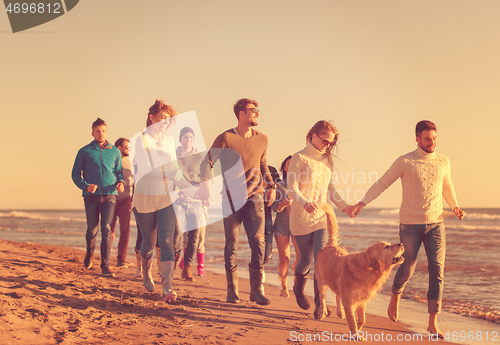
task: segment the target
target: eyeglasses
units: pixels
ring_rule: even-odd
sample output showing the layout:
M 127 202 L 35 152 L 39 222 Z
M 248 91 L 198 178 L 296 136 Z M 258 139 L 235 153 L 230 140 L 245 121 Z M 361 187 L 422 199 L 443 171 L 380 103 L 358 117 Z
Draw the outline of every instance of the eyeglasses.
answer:
M 332 145 L 333 145 L 334 141 L 331 142 L 322 138 L 318 135 L 316 136 L 321 140 L 322 140 L 323 145 L 328 146 L 328 147 Z
M 248 108 L 244 110 L 246 111 L 250 110 L 254 113 L 259 113 L 259 109 L 257 108 Z

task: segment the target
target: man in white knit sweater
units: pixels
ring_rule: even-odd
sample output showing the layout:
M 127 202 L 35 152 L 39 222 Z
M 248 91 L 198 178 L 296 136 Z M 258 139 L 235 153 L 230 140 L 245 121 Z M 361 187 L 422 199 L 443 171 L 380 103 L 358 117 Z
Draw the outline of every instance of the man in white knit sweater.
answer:
M 367 192 L 363 199 L 346 212 L 355 217 L 365 206 L 376 198 L 400 177 L 402 182 L 403 195 L 400 210 L 400 238 L 405 248 L 405 260 L 398 270 L 393 283 L 391 300 L 388 309 L 388 315 L 393 321 L 397 321 L 400 298 L 405 286 L 411 277 L 415 269 L 418 251 L 423 241 L 425 247 L 428 261 L 429 279 L 428 300 L 429 323 L 427 331 L 442 338 L 443 336 L 437 325 L 437 316 L 441 310 L 443 290 L 444 268 L 446 245 L 442 200 L 443 196 L 448 204 L 459 219 L 463 220 L 463 211 L 459 208 L 450 174 L 450 162 L 448 158 L 435 152 L 437 138 L 435 124 L 429 121 L 420 121 L 416 126 L 416 139 L 418 146 L 416 150 L 399 157 L 386 172 Z

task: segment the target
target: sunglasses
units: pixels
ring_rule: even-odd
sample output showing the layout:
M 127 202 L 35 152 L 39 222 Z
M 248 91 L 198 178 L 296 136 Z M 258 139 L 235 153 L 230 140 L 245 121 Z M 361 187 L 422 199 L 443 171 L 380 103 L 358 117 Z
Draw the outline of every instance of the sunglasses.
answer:
M 322 140 L 323 145 L 327 146 L 328 147 L 332 145 L 333 145 L 334 142 L 333 141 L 331 142 L 322 138 L 318 135 L 316 136 L 321 140 Z
M 259 109 L 257 108 L 248 108 L 244 110 L 246 111 L 250 110 L 254 113 L 259 113 Z

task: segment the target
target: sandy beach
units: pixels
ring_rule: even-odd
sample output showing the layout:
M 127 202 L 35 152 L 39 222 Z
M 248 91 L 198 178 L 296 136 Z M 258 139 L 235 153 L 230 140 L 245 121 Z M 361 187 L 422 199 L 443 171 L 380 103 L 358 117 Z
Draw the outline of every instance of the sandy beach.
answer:
M 313 319 L 312 310 L 303 311 L 296 305 L 293 293 L 289 298 L 280 297 L 278 288 L 266 284 L 266 294 L 271 300 L 271 306 L 261 307 L 249 301 L 249 281 L 240 277 L 240 296 L 242 303 L 238 305 L 225 303 L 225 276 L 208 272 L 193 283 L 183 282 L 179 268 L 174 275 L 174 287 L 180 296 L 172 305 L 160 301 L 160 287 L 151 295 L 142 286 L 142 280 L 135 277 L 135 266 L 114 270 L 116 278 L 100 277 L 99 256 L 95 255 L 93 268 L 89 270 L 83 269 L 83 252 L 67 247 L 12 242 L 0 240 L 0 331 L 2 344 L 264 344 L 308 343 L 319 342 L 343 343 L 342 337 L 347 340 L 348 329 L 345 321 L 333 316 L 320 321 Z M 408 330 L 405 325 L 391 321 L 386 317 L 367 315 L 367 322 L 363 330 L 373 336 L 366 343 L 387 344 L 397 342 L 399 338 L 406 343 L 433 343 L 426 335 L 421 338 Z M 156 283 L 160 282 L 155 270 Z

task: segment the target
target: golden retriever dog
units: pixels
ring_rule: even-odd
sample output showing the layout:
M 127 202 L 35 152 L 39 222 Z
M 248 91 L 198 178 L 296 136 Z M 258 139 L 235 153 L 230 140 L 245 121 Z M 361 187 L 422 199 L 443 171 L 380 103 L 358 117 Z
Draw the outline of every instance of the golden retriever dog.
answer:
M 315 276 L 319 293 L 319 301 L 316 305 L 314 315 L 316 319 L 321 319 L 328 315 L 325 299 L 328 287 L 336 294 L 337 304 L 337 315 L 343 319 L 343 307 L 349 328 L 352 336 L 357 336 L 357 332 L 361 330 L 365 322 L 365 310 L 367 302 L 379 291 L 388 278 L 394 266 L 403 262 L 404 247 L 402 243 L 392 245 L 386 242 L 380 242 L 371 246 L 361 253 L 348 254 L 344 248 L 338 246 L 338 227 L 334 211 L 331 206 L 326 204 L 323 208 L 327 217 L 329 237 L 329 242 L 318 254 L 316 259 Z

